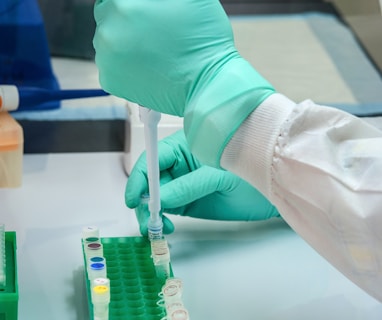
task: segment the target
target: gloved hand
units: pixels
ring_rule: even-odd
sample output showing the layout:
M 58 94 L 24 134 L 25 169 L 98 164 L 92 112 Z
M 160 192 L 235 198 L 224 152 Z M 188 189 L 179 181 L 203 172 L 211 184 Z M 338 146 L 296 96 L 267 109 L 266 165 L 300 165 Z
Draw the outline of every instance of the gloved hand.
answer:
M 96 53 L 95 59 L 99 72 L 101 86 L 107 92 L 161 112 L 185 117 L 184 127 L 191 150 L 202 162 L 220 168 L 220 158 L 225 146 L 242 122 L 262 101 L 274 92 L 273 87 L 255 71 L 253 67 L 239 55 L 234 45 L 232 29 L 228 18 L 218 0 L 166 0 L 162 1 L 142 0 L 96 0 L 94 13 L 97 26 L 93 42 Z
M 272 204 L 254 188 L 243 180 L 229 172 L 203 165 L 190 153 L 183 131 L 178 132 L 160 141 L 158 147 L 161 177 L 161 186 L 160 190 L 162 211 L 169 213 L 200 218 L 218 220 L 263 220 L 273 217 L 279 216 L 278 212 Z M 147 224 L 149 217 L 148 205 L 140 205 L 142 195 L 148 193 L 148 185 L 145 153 L 143 153 L 135 165 L 127 182 L 125 197 L 126 205 L 130 208 L 135 208 L 142 235 L 147 235 Z M 173 233 L 174 227 L 170 220 L 163 216 L 164 233 Z

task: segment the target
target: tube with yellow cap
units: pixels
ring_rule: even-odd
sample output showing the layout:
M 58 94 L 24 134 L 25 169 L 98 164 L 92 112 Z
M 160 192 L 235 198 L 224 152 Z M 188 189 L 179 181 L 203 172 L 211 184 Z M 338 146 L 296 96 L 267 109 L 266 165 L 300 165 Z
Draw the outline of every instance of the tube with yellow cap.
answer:
M 93 312 L 94 320 L 108 320 L 109 316 L 110 291 L 110 287 L 107 285 L 96 285 L 92 288 L 92 292 L 91 297 L 92 295 Z

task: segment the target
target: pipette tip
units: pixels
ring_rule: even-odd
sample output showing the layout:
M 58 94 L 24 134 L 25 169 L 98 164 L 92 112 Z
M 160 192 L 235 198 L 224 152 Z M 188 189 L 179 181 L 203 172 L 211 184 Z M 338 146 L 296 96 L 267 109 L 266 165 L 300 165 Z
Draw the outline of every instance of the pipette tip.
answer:
M 151 240 L 155 240 L 162 239 L 163 237 L 163 228 L 162 226 L 158 227 L 152 227 L 148 226 L 148 235 L 150 242 Z

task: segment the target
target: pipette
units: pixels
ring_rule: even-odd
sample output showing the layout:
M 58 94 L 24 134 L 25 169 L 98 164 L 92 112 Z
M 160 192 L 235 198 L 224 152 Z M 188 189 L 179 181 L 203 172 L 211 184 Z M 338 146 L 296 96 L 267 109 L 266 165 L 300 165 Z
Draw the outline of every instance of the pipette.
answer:
M 42 88 L 17 86 L 13 85 L 0 85 L 0 110 L 14 111 L 17 110 L 39 110 L 44 109 L 44 104 L 51 102 L 72 99 L 86 98 L 93 97 L 110 95 L 101 89 L 86 89 L 64 90 L 50 90 Z
M 150 214 L 148 225 L 148 235 L 150 240 L 158 239 L 162 238 L 163 223 L 160 214 L 161 209 L 160 198 L 160 176 L 159 172 L 158 143 L 157 127 L 161 117 L 160 113 L 156 111 L 140 106 L 139 111 L 140 119 L 144 126 L 144 131 L 146 151 L 147 167 L 149 190 L 150 197 L 148 206 Z

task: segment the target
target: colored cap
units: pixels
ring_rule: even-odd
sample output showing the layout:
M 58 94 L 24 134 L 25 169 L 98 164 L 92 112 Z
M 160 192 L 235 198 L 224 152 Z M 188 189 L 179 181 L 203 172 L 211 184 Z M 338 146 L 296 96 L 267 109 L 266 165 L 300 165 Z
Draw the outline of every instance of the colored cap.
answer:
M 94 226 L 87 226 L 82 229 L 82 238 L 85 239 L 91 237 L 99 237 L 99 231 L 98 227 Z
M 11 111 L 17 110 L 19 106 L 19 95 L 17 87 L 13 85 L 1 85 L 0 88 L 0 111 L 6 110 Z

